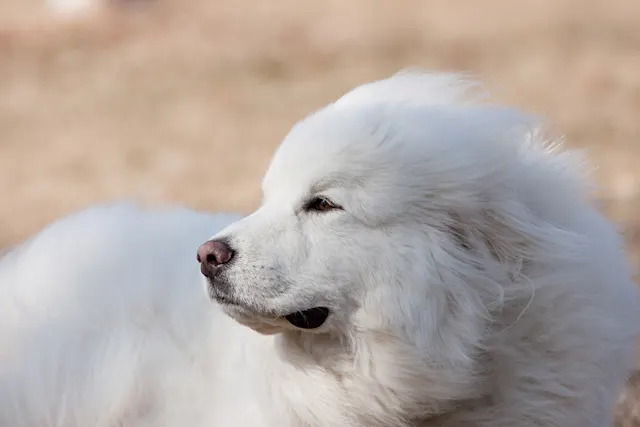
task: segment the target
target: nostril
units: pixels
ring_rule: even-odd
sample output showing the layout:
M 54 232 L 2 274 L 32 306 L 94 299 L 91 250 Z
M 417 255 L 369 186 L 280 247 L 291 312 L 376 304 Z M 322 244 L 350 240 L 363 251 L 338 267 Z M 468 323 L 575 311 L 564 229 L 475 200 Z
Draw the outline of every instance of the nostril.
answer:
M 210 264 L 217 265 L 219 264 L 217 259 L 216 258 L 215 254 L 211 253 L 206 256 L 206 263 Z

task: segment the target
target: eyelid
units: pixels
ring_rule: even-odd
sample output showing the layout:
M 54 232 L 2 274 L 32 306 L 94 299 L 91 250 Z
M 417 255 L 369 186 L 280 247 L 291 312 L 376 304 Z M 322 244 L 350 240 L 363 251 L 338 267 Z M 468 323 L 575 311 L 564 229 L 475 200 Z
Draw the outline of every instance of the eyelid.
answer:
M 333 199 L 329 197 L 322 195 L 318 196 L 311 200 L 314 201 L 317 199 L 323 199 L 325 200 L 331 205 L 332 209 L 340 210 L 344 210 L 344 209 L 343 205 L 338 203 Z
M 313 195 L 309 197 L 308 197 L 303 204 L 303 209 L 307 209 L 318 199 L 324 199 L 330 202 L 331 202 L 330 199 L 327 198 L 322 196 L 323 195 Z

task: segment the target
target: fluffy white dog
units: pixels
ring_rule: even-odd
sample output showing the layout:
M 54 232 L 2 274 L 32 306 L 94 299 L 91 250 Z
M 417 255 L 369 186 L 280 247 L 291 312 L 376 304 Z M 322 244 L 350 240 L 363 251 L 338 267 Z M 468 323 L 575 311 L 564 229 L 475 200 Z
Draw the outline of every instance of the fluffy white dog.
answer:
M 588 200 L 589 189 L 578 157 L 545 140 L 535 121 L 515 111 L 471 100 L 467 93 L 472 86 L 458 76 L 409 72 L 359 87 L 296 125 L 277 151 L 263 181 L 264 197 L 260 209 L 244 219 L 174 210 L 154 212 L 126 205 L 95 208 L 59 221 L 5 257 L 0 266 L 0 425 L 4 427 L 287 427 L 386 426 L 459 427 L 601 427 L 610 425 L 611 408 L 633 362 L 638 319 L 638 300 L 617 232 Z

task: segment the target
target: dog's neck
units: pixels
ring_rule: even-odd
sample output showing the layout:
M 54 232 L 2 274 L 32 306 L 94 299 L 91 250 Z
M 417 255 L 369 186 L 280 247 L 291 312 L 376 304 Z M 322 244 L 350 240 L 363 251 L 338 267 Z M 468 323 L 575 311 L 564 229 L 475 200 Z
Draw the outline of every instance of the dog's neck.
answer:
M 274 405 L 266 409 L 275 424 L 285 426 L 329 426 L 340 425 L 358 427 L 389 427 L 393 426 L 420 427 L 440 426 L 451 409 L 445 401 L 438 400 L 436 392 L 433 403 L 419 402 L 423 407 L 419 408 L 411 395 L 412 389 L 403 389 L 408 380 L 397 376 L 412 376 L 412 372 L 402 372 L 402 361 L 393 360 L 394 354 L 386 350 L 393 347 L 383 334 L 358 343 L 352 337 L 290 332 L 271 336 L 268 341 L 270 356 L 278 372 L 270 374 L 279 376 L 279 382 L 266 380 L 265 389 Z M 416 375 L 414 381 L 424 381 L 420 375 Z M 275 402 L 283 402 L 281 407 L 276 407 Z
M 278 371 L 277 376 L 282 379 L 268 386 L 271 402 L 282 402 L 283 408 L 272 407 L 267 409 L 274 418 L 274 425 L 291 426 L 314 426 L 327 425 L 360 426 L 344 383 L 343 370 L 348 361 L 348 343 L 344 341 L 344 337 L 338 337 L 325 334 L 311 334 L 291 331 L 278 334 L 270 338 L 269 344 L 273 365 Z

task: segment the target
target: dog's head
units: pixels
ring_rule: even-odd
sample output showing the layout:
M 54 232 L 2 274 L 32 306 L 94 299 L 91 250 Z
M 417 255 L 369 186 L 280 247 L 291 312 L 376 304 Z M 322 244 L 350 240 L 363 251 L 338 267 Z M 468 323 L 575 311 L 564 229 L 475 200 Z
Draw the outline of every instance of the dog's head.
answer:
M 457 76 L 407 73 L 360 87 L 297 124 L 279 147 L 263 180 L 263 202 L 257 211 L 220 232 L 201 248 L 200 257 L 211 295 L 233 319 L 266 334 L 293 330 L 313 338 L 319 334 L 353 338 L 368 335 L 367 346 L 378 340 L 390 348 L 395 343 L 393 358 L 401 371 L 402 359 L 419 358 L 438 372 L 444 399 L 461 394 L 475 373 L 477 356 L 495 310 L 505 310 L 504 303 L 525 296 L 522 278 L 545 260 L 563 256 L 572 239 L 565 236 L 564 244 L 547 231 L 563 222 L 562 205 L 575 194 L 575 180 L 567 172 L 568 158 L 552 156 L 533 130 L 530 119 L 512 110 L 467 103 L 463 94 L 471 87 Z M 420 376 L 413 367 L 404 374 Z

